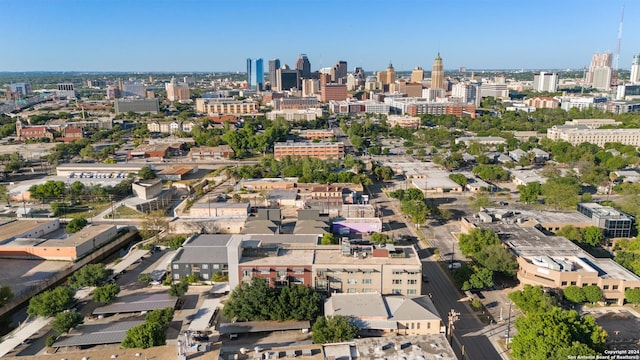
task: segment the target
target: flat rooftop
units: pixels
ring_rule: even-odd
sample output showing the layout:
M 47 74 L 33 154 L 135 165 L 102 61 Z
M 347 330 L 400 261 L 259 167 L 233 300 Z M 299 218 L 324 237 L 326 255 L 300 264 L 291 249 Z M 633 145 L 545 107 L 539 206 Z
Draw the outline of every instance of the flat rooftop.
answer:
M 340 250 L 332 249 L 316 249 L 314 265 L 317 266 L 324 266 L 332 268 L 336 267 L 336 265 L 344 266 L 348 265 L 356 269 L 360 265 L 372 266 L 373 265 L 396 265 L 400 266 L 405 265 L 420 265 L 421 263 L 412 247 L 396 247 L 396 250 L 403 250 L 405 257 L 375 257 L 369 254 L 364 258 L 359 257 L 355 258 L 352 256 L 343 256 Z
M 51 239 L 44 242 L 38 245 L 44 247 L 48 246 L 63 247 L 74 247 L 81 244 L 94 237 L 115 227 L 115 225 L 105 224 L 99 225 L 89 225 L 84 228 L 80 231 L 64 239 Z
M 502 208 L 493 208 L 489 207 L 485 208 L 485 212 L 494 215 L 503 214 L 510 210 L 514 214 L 509 218 L 514 221 L 519 218 L 526 222 L 532 220 L 544 225 L 544 224 L 567 223 L 578 225 L 579 224 L 584 224 L 587 226 L 593 225 L 590 218 L 576 211 L 547 211 L 525 210 L 519 210 L 515 211 Z
M 5 242 L 14 238 L 19 235 L 23 234 L 32 230 L 40 226 L 45 225 L 49 223 L 53 224 L 57 219 L 53 220 L 49 219 L 41 219 L 37 220 L 21 220 L 11 221 L 0 225 L 0 229 L 1 239 Z
M 545 256 L 553 258 L 562 258 L 570 261 L 578 268 L 575 270 L 597 271 L 600 278 L 607 278 L 620 279 L 630 281 L 640 281 L 640 277 L 610 259 L 604 258 L 595 258 L 566 238 L 557 236 L 547 236 L 535 227 L 520 227 L 516 225 L 495 224 L 483 224 L 483 227 L 492 229 L 497 233 L 501 240 L 511 248 L 517 256 L 523 257 L 529 260 Z
M 281 266 L 310 266 L 314 260 L 314 250 L 310 249 L 292 249 L 280 248 L 277 256 L 255 257 L 242 257 L 239 262 L 239 265 L 244 266 L 253 266 L 258 267 L 262 266 L 266 267 Z
M 74 346 L 84 346 L 108 344 L 121 343 L 126 336 L 127 329 L 143 324 L 145 320 L 136 320 L 134 321 L 126 321 L 103 324 L 95 324 L 81 325 L 76 329 L 72 330 L 67 336 L 62 337 L 53 344 L 53 347 Z
M 444 334 L 431 334 L 427 335 L 405 336 L 383 337 L 375 337 L 359 339 L 354 340 L 359 354 L 358 360 L 400 359 L 409 360 L 439 359 L 444 360 L 457 360 L 457 356 L 455 355 Z
M 136 294 L 119 297 L 114 303 L 102 307 L 96 308 L 93 312 L 94 315 L 105 314 L 128 313 L 157 310 L 155 309 L 163 309 L 169 307 L 174 308 L 178 299 L 165 292 L 157 292 L 159 293 L 143 294 Z

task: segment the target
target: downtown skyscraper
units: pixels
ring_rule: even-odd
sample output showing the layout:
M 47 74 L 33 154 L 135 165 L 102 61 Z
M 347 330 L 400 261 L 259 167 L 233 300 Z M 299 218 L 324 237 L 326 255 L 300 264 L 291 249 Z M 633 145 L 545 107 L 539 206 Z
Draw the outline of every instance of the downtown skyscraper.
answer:
M 296 68 L 300 73 L 300 77 L 304 79 L 306 79 L 310 78 L 311 72 L 311 68 L 310 63 L 306 55 L 307 54 L 300 54 L 298 59 L 296 63 Z
M 276 70 L 280 68 L 281 64 L 279 59 L 272 59 L 268 61 L 269 71 L 269 80 L 271 88 L 272 89 L 279 88 L 278 80 L 276 72 Z
M 440 89 L 444 89 L 444 73 L 443 62 L 439 52 L 435 59 L 432 67 L 431 82 L 431 88 Z

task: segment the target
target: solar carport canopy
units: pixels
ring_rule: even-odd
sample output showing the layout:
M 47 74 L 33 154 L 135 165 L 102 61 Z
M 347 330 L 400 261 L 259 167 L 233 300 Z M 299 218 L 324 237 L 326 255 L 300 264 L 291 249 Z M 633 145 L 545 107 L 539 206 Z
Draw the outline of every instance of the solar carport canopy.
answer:
M 127 321 L 104 324 L 96 324 L 80 326 L 73 332 L 77 331 L 81 333 L 77 335 L 72 335 L 60 339 L 53 344 L 53 347 L 76 346 L 85 346 L 120 343 L 125 338 L 127 330 L 133 327 L 144 323 L 144 320 L 136 320 L 134 321 Z
M 167 308 L 168 307 L 175 308 L 178 298 L 172 297 L 165 292 L 160 293 L 144 294 L 138 294 L 119 297 L 116 302 L 103 307 L 98 308 L 93 311 L 94 315 L 130 313 L 148 311 Z

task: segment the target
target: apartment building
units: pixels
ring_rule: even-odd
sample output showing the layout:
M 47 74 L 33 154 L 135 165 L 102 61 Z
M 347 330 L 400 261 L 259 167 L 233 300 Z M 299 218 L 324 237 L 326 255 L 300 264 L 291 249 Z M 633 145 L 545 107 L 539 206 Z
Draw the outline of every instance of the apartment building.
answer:
M 279 142 L 274 145 L 274 157 L 276 160 L 280 160 L 287 156 L 302 157 L 311 157 L 325 160 L 330 159 L 340 159 L 344 158 L 345 152 L 345 147 L 343 142 L 298 142 L 288 141 L 286 142 Z
M 586 142 L 602 147 L 607 143 L 618 142 L 625 145 L 640 146 L 640 129 L 636 128 L 632 129 L 594 129 L 584 125 L 562 125 L 550 127 L 547 131 L 547 138 L 554 140 L 562 140 L 568 142 L 573 145 L 577 145 Z
M 535 97 L 524 100 L 525 104 L 530 107 L 535 107 L 536 109 L 543 108 L 547 108 L 552 109 L 560 107 L 560 103 L 557 99 L 550 97 Z
M 417 128 L 420 126 L 421 120 L 419 117 L 409 116 L 390 115 L 387 120 L 388 126 L 393 127 L 397 126 L 407 128 Z
M 306 97 L 285 97 L 277 98 L 274 96 L 272 101 L 274 110 L 303 110 L 313 108 L 319 108 L 319 103 L 318 98 L 314 96 Z
M 250 100 L 236 100 L 228 98 L 198 98 L 196 101 L 196 111 L 199 113 L 205 113 L 209 115 L 230 114 L 256 114 L 258 111 L 258 103 Z
M 377 292 L 382 294 L 409 295 L 417 295 L 421 294 L 422 278 L 422 265 L 414 247 L 395 247 L 389 244 L 384 248 L 379 248 L 372 245 L 353 245 L 348 242 L 343 242 L 340 249 L 318 248 L 315 252 L 315 258 L 313 266 L 313 285 L 316 290 L 329 294 L 336 293 L 362 293 Z
M 310 130 L 303 130 L 298 133 L 298 137 L 307 140 L 325 140 L 333 138 L 335 136 L 332 129 L 312 129 Z

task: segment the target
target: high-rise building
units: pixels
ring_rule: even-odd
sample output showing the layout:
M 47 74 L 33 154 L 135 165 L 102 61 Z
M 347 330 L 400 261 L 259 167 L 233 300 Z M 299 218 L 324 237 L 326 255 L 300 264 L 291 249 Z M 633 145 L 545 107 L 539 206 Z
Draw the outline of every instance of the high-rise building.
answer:
M 255 60 L 255 80 L 254 82 L 258 91 L 262 91 L 264 88 L 264 72 L 263 59 L 259 58 Z
M 23 83 L 14 83 L 10 84 L 10 88 L 12 92 L 14 92 L 18 93 L 19 97 L 20 98 L 24 98 L 32 94 L 32 88 L 30 83 L 26 82 L 21 82 Z
M 68 99 L 75 98 L 76 96 L 74 85 L 71 83 L 63 83 L 57 85 L 58 90 L 57 91 L 57 96 L 62 97 L 64 97 Z
M 127 82 L 122 84 L 122 97 L 129 97 L 146 98 L 146 89 L 145 85 L 140 82 Z
M 347 86 L 339 84 L 326 84 L 321 86 L 321 101 L 326 102 L 333 100 L 339 101 L 346 100 L 348 96 Z
M 298 70 L 291 69 L 286 65 L 281 68 L 276 70 L 276 74 L 278 87 L 274 90 L 282 91 L 294 89 L 299 89 L 300 82 L 300 78 Z
M 630 81 L 633 84 L 640 84 L 640 54 L 635 54 L 637 55 L 634 55 L 631 68 Z
M 395 82 L 397 77 L 396 78 L 396 73 L 394 68 L 392 64 L 390 63 L 386 70 L 386 79 L 388 84 L 391 84 Z
M 310 78 L 311 72 L 311 68 L 310 63 L 306 55 L 307 54 L 300 54 L 296 64 L 296 68 L 300 73 L 300 77 L 304 79 L 306 79 Z
M 422 81 L 424 78 L 424 70 L 420 67 L 415 67 L 412 72 L 411 75 L 411 82 L 413 83 L 417 83 L 422 82 Z
M 254 77 L 252 63 L 253 62 L 251 58 L 247 58 L 246 61 L 246 76 L 247 76 L 246 80 L 247 84 L 247 88 L 251 89 L 253 85 L 252 81 L 254 80 Z
M 279 89 L 279 85 L 277 82 L 276 69 L 277 71 L 280 67 L 280 60 L 278 59 L 272 59 L 268 61 L 269 71 L 269 80 L 272 91 L 274 89 Z
M 595 53 L 592 58 L 588 73 L 587 72 L 585 83 L 595 88 L 601 90 L 609 90 L 611 86 L 612 72 L 612 53 Z
M 443 62 L 439 52 L 437 56 L 434 60 L 431 77 L 431 88 L 445 88 L 444 81 L 444 73 Z
M 343 84 L 341 83 L 346 83 L 346 78 L 348 70 L 347 69 L 347 62 L 345 61 L 338 61 L 333 67 L 331 72 L 332 78 L 332 82 L 338 83 Z
M 539 73 L 534 75 L 533 90 L 540 92 L 556 92 L 558 84 L 558 73 L 549 73 L 542 71 Z
M 175 77 L 172 77 L 171 81 L 165 84 L 165 87 L 167 95 L 167 99 L 170 101 L 182 101 L 190 99 L 189 86 L 185 83 L 177 83 Z

